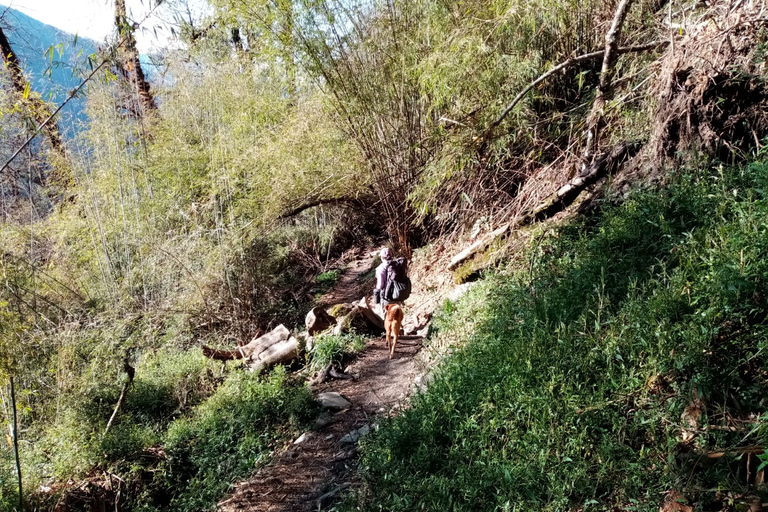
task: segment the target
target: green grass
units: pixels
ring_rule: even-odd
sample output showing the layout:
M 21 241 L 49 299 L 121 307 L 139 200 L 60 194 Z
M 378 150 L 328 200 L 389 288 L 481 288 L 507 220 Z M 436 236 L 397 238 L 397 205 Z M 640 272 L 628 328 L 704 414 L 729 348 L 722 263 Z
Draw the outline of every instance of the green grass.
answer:
M 314 370 L 319 370 L 329 365 L 336 363 L 340 363 L 346 358 L 353 354 L 360 352 L 365 348 L 365 336 L 354 334 L 356 333 L 352 332 L 338 335 L 326 334 L 320 334 L 316 337 L 314 346 L 311 352 L 309 366 Z
M 316 288 L 315 290 L 316 294 L 323 294 L 329 291 L 342 275 L 343 271 L 339 269 L 334 269 L 327 271 L 320 274 L 315 278 L 316 284 Z
M 106 470 L 119 476 L 130 490 L 121 509 L 155 512 L 160 510 L 178 512 L 209 510 L 228 492 L 233 481 L 249 475 L 257 465 L 266 463 L 277 444 L 307 426 L 316 411 L 310 393 L 303 383 L 291 378 L 283 366 L 277 367 L 264 376 L 237 369 L 222 372 L 220 364 L 204 357 L 200 352 L 163 349 L 140 358 L 134 382 L 128 387 L 122 409 L 108 432 L 105 427 L 120 393 L 120 383 L 92 382 L 63 403 L 61 417 L 24 454 L 29 492 L 45 481 L 29 480 L 35 467 L 60 478 L 78 478 L 97 470 Z M 0 505 L 13 500 L 13 481 L 5 478 L 11 468 L 9 454 L 0 451 L 0 477 Z M 28 498 L 34 506 L 42 506 L 43 495 Z
M 765 412 L 768 407 L 767 305 L 768 265 L 768 164 L 760 161 L 742 169 L 699 170 L 673 177 L 667 189 L 638 193 L 619 207 L 607 207 L 600 215 L 566 225 L 529 252 L 523 264 L 487 278 L 457 304 L 448 304 L 435 317 L 436 336 L 458 341 L 463 348 L 444 360 L 427 392 L 414 398 L 412 409 L 386 424 L 365 442 L 362 468 L 367 487 L 347 504 L 350 509 L 398 511 L 529 510 L 658 510 L 663 491 L 678 489 L 701 506 L 720 510 L 717 496 L 742 497 L 747 485 L 740 463 L 733 455 L 709 462 L 703 452 L 768 441 Z M 681 443 L 681 414 L 696 395 L 706 403 L 694 441 Z M 707 425 L 738 425 L 739 431 L 707 429 Z
M 169 427 L 163 443 L 167 458 L 161 466 L 153 470 L 154 478 L 136 504 L 151 505 L 159 510 L 194 511 L 210 509 L 230 488 L 231 483 L 237 478 L 248 476 L 258 465 L 266 463 L 275 442 L 305 426 L 314 412 L 309 391 L 305 387 L 289 381 L 287 373 L 283 367 L 278 367 L 266 378 L 250 373 L 233 373 L 210 398 L 197 407 L 190 416 L 176 420 Z

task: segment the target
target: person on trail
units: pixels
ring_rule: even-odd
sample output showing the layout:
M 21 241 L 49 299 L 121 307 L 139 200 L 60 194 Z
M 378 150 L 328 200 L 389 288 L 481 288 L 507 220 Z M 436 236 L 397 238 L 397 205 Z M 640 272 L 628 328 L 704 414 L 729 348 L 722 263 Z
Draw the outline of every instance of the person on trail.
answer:
M 407 276 L 407 263 L 403 257 L 393 259 L 391 252 L 389 248 L 383 248 L 380 252 L 381 263 L 376 269 L 376 284 L 374 290 L 374 303 L 380 305 L 382 317 L 388 303 L 401 303 L 408 298 L 411 290 L 411 284 L 410 280 Z
M 387 282 L 387 270 L 388 264 L 391 259 L 391 253 L 390 249 L 385 247 L 381 250 L 379 255 L 382 263 L 377 267 L 375 272 L 376 276 L 376 282 L 374 290 L 374 303 L 379 305 L 382 312 L 385 311 L 388 301 L 383 297 Z

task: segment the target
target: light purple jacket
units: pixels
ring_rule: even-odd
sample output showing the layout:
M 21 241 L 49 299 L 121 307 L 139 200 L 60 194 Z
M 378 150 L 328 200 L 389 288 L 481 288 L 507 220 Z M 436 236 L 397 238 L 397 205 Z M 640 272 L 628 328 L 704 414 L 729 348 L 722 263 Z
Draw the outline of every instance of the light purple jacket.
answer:
M 382 290 L 386 287 L 387 279 L 387 269 L 388 261 L 383 261 L 376 269 L 376 285 L 375 290 Z

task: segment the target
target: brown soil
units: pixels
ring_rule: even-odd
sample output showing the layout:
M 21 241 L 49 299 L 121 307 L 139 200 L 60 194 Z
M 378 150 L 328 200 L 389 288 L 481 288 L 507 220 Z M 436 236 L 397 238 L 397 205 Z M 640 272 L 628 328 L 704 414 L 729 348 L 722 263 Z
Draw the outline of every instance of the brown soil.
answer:
M 359 255 L 357 259 L 349 263 L 340 279 L 329 292 L 319 300 L 318 305 L 323 306 L 330 306 L 336 304 L 358 302 L 362 296 L 371 295 L 373 290 L 375 277 L 371 271 L 370 275 L 366 275 L 371 269 L 377 255 L 377 251 L 372 251 L 368 250 Z
M 405 335 L 398 344 L 395 357 L 390 361 L 384 338 L 370 339 L 364 351 L 344 369 L 353 379 L 349 380 L 333 380 L 320 385 L 314 390 L 315 394 L 328 391 L 338 392 L 351 402 L 351 408 L 332 414 L 333 423 L 323 428 L 306 432 L 301 443 L 288 442 L 275 455 L 271 463 L 257 471 L 247 480 L 235 484 L 235 491 L 216 506 L 218 511 L 298 512 L 323 510 L 332 505 L 341 495 L 340 491 L 359 484 L 359 477 L 355 470 L 358 453 L 355 444 L 341 444 L 339 440 L 347 434 L 367 425 L 374 429 L 380 419 L 395 415 L 407 405 L 407 401 L 413 390 L 415 378 L 422 373 L 415 357 L 422 348 L 422 337 Z M 373 282 L 366 278 L 376 255 L 375 251 L 363 255 L 349 266 L 348 270 L 334 287 L 320 302 L 324 305 L 355 302 L 371 291 Z

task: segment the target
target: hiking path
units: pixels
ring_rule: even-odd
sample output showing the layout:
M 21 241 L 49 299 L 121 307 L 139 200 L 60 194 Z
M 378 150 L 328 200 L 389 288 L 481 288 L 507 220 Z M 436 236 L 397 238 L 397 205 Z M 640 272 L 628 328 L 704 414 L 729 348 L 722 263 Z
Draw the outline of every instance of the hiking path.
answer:
M 414 381 L 422 372 L 415 358 L 422 346 L 422 338 L 418 336 L 404 336 L 398 344 L 395 356 L 390 361 L 383 336 L 367 340 L 366 347 L 343 369 L 353 379 L 328 381 L 315 387 L 313 393 L 335 392 L 347 399 L 350 405 L 339 411 L 326 411 L 322 413 L 314 427 L 276 450 L 271 462 L 258 470 L 247 479 L 235 484 L 234 491 L 217 505 L 216 510 L 222 512 L 304 512 L 326 510 L 334 504 L 344 490 L 360 485 L 356 470 L 358 452 L 356 443 L 351 439 L 375 428 L 379 419 L 395 415 L 406 406 L 415 386 Z M 323 306 L 360 301 L 361 296 L 372 293 L 373 280 L 372 266 L 376 255 L 376 251 L 359 254 L 347 267 L 333 288 L 318 301 Z

